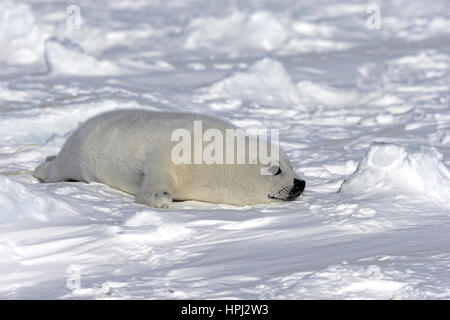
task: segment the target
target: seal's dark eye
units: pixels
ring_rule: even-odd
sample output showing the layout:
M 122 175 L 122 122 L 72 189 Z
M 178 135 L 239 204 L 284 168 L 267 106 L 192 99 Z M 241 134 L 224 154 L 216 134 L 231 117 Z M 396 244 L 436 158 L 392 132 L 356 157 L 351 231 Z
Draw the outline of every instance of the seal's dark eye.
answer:
M 273 175 L 278 175 L 282 172 L 280 167 L 276 165 L 275 165 L 273 166 L 272 166 L 267 169 L 266 169 L 268 173 L 268 174 Z

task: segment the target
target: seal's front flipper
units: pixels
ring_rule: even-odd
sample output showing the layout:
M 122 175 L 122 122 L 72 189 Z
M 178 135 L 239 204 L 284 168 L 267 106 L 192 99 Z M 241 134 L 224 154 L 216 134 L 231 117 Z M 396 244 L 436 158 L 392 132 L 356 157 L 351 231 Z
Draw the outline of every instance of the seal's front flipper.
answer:
M 142 170 L 142 176 L 139 187 L 135 194 L 135 202 L 138 203 L 147 205 L 156 208 L 163 208 L 167 209 L 171 206 L 176 185 L 176 181 L 174 177 L 171 173 L 167 163 L 168 154 L 159 148 L 154 148 L 151 153 L 150 151 L 146 158 L 145 164 Z
M 147 190 L 142 188 L 138 190 L 135 196 L 135 202 L 138 203 L 147 205 L 151 207 L 158 208 L 168 209 L 171 205 L 172 199 L 171 193 L 165 190 L 154 191 L 152 190 Z
M 175 180 L 171 174 L 165 170 L 161 169 L 159 171 L 156 167 L 151 170 L 147 167 L 146 172 L 142 176 L 141 184 L 135 195 L 135 202 L 138 203 L 147 205 L 156 208 L 164 208 L 166 209 L 170 207 L 173 199 L 172 198 L 175 188 Z

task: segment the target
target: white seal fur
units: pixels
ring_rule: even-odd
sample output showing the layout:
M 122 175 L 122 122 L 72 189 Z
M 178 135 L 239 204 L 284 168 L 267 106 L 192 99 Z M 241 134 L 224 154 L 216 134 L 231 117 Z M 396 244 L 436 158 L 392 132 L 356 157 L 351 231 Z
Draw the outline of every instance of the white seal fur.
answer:
M 213 118 L 197 114 L 183 113 L 155 112 L 143 110 L 119 110 L 101 114 L 87 121 L 78 128 L 67 141 L 58 155 L 50 157 L 34 171 L 34 176 L 44 182 L 78 181 L 103 183 L 115 188 L 134 195 L 136 202 L 159 208 L 168 208 L 173 200 L 191 200 L 238 205 L 245 205 L 295 199 L 303 192 L 306 183 L 297 176 L 284 152 L 280 148 L 279 155 L 279 167 L 274 169 L 271 175 L 261 175 L 261 164 L 210 164 L 175 164 L 171 159 L 171 151 L 176 142 L 171 140 L 172 131 L 182 127 L 192 132 L 195 121 L 202 121 L 203 129 L 215 128 L 225 133 L 226 129 L 235 129 L 235 125 Z

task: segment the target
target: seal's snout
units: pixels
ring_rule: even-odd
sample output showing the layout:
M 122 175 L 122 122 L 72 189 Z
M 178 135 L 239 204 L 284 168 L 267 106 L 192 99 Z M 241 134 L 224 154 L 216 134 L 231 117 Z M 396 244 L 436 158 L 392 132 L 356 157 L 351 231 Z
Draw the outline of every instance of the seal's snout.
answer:
M 289 196 L 290 199 L 294 199 L 296 198 L 304 191 L 305 187 L 306 184 L 304 180 L 302 180 L 294 178 L 294 183 L 292 188 L 291 189 Z
M 294 189 L 295 191 L 299 191 L 300 193 L 303 192 L 304 189 L 306 184 L 304 180 L 296 179 L 295 177 L 294 182 Z
M 293 178 L 295 179 L 292 185 L 284 187 L 274 195 L 268 195 L 269 199 L 274 199 L 286 201 L 291 201 L 296 199 L 303 191 L 305 187 L 305 181 L 298 179 Z

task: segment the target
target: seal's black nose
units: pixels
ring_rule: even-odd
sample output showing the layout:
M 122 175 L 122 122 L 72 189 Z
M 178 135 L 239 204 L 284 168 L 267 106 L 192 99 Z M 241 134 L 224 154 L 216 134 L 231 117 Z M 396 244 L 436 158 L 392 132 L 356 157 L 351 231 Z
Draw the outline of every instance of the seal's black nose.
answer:
M 293 200 L 297 198 L 303 191 L 305 187 L 305 181 L 303 180 L 298 179 L 294 179 L 294 183 L 291 189 L 288 197 L 287 200 Z
M 293 189 L 294 193 L 296 193 L 301 194 L 305 188 L 305 184 L 306 185 L 304 180 L 296 179 L 294 179 L 294 184 Z

